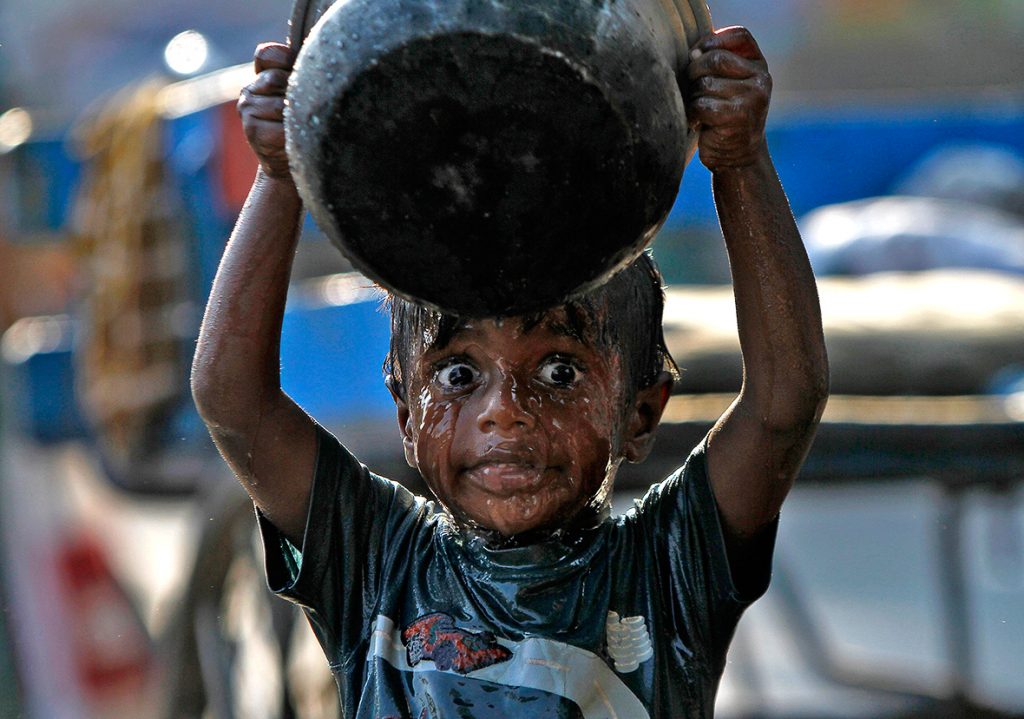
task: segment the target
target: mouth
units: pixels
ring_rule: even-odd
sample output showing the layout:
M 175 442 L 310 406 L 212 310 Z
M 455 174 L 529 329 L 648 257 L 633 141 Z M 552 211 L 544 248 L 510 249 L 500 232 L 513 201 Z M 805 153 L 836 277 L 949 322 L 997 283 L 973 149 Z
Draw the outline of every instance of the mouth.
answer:
M 537 489 L 546 482 L 549 469 L 529 460 L 497 459 L 489 459 L 474 465 L 464 472 L 471 482 L 489 494 L 504 496 Z

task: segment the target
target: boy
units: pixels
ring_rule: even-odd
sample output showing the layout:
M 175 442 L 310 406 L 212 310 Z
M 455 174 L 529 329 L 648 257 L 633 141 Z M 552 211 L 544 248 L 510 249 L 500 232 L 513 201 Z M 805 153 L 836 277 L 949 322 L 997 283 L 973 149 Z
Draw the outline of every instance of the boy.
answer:
M 257 79 L 242 93 L 240 114 L 262 167 L 219 268 L 197 348 L 192 381 L 196 403 L 223 455 L 255 500 L 266 545 L 271 588 L 303 606 L 331 664 L 347 717 L 710 717 L 729 639 L 742 610 L 767 588 L 777 514 L 810 444 L 827 395 L 827 368 L 815 285 L 799 236 L 764 142 L 771 79 L 759 48 L 745 29 L 728 27 L 701 40 L 681 81 L 691 121 L 701 126 L 700 157 L 710 171 L 733 274 L 745 368 L 741 394 L 683 466 L 622 519 L 609 519 L 608 498 L 618 464 L 645 458 L 671 389 L 673 368 L 661 335 L 661 280 L 646 254 L 602 288 L 564 306 L 535 316 L 492 319 L 446 317 L 393 299 L 392 348 L 385 366 L 408 462 L 418 469 L 441 504 L 418 498 L 367 471 L 284 394 L 279 384 L 278 338 L 302 207 L 289 175 L 281 121 L 291 55 L 284 45 L 261 45 L 256 56 Z

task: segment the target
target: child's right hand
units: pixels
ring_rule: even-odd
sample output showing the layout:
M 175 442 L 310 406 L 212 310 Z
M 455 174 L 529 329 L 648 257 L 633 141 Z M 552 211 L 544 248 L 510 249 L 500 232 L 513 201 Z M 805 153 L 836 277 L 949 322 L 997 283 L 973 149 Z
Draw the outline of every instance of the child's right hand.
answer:
M 264 43 L 257 47 L 254 59 L 257 78 L 242 90 L 237 106 L 248 142 L 258 158 L 263 172 L 273 178 L 292 181 L 285 144 L 284 116 L 285 96 L 294 59 L 290 46 L 278 43 Z

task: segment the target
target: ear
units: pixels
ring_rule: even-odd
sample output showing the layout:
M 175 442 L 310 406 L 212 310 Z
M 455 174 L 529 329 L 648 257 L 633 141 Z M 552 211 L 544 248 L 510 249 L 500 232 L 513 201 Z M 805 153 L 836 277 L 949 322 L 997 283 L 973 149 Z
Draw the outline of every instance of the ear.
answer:
M 651 385 L 638 391 L 626 423 L 625 434 L 622 451 L 622 455 L 628 462 L 637 463 L 643 461 L 648 455 L 652 447 L 655 433 L 672 390 L 674 380 L 668 372 L 662 371 Z
M 397 418 L 402 437 L 404 454 L 407 464 L 414 469 L 418 469 L 415 456 L 415 443 L 412 430 L 413 426 L 410 409 L 406 400 L 401 397 L 396 390 L 395 383 L 393 377 L 388 377 L 386 385 L 396 406 Z

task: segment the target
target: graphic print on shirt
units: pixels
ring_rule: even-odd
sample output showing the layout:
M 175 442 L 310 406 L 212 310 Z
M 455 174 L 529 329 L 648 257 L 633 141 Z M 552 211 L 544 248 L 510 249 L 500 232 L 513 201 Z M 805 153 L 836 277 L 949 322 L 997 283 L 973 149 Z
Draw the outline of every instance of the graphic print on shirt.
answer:
M 402 642 L 406 646 L 408 662 L 414 668 L 426 659 L 432 661 L 438 670 L 452 670 L 460 674 L 465 674 L 509 659 L 513 653 L 498 643 L 490 632 L 475 633 L 456 626 L 454 618 L 442 612 L 437 612 L 420 617 L 402 631 Z
M 641 664 L 653 657 L 653 647 L 643 616 L 632 616 L 621 618 L 618 613 L 611 611 L 607 614 L 606 627 L 606 650 L 609 656 L 614 662 L 616 671 L 622 674 L 630 673 L 638 669 Z
M 515 641 L 457 626 L 451 614 L 437 612 L 420 617 L 400 631 L 387 616 L 378 615 L 371 637 L 367 660 L 374 663 L 381 660 L 405 677 L 408 705 L 414 716 L 427 706 L 440 712 L 429 711 L 428 716 L 471 716 L 477 719 L 498 719 L 509 715 L 509 711 L 521 712 L 524 703 L 529 704 L 532 717 L 581 717 L 585 719 L 649 719 L 646 707 L 602 657 L 584 649 L 543 637 L 531 636 Z M 450 714 L 436 702 L 446 703 L 450 698 L 457 701 Z

